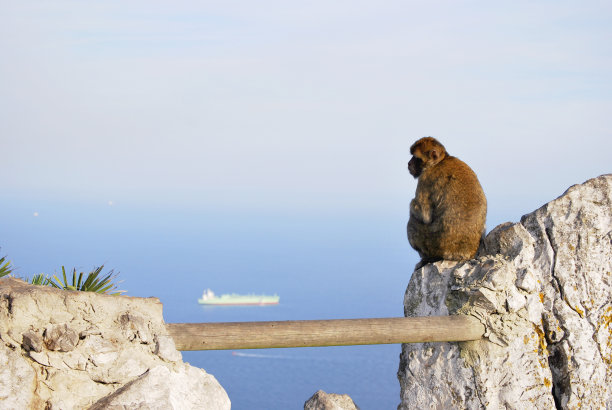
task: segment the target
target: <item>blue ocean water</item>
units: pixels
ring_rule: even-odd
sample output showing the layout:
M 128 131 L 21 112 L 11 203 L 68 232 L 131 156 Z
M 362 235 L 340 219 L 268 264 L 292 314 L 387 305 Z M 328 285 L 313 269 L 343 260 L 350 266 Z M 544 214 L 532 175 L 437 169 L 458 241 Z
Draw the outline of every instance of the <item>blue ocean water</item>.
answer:
M 403 295 L 417 257 L 405 239 L 405 215 L 381 215 L 374 212 L 312 212 L 292 213 L 267 212 L 247 213 L 228 210 L 192 210 L 83 203 L 78 205 L 56 202 L 31 204 L 21 201 L 6 201 L 0 208 L 0 254 L 8 256 L 22 276 L 58 272 L 62 265 L 86 270 L 102 264 L 118 273 L 119 287 L 132 296 L 157 296 L 163 304 L 165 322 L 205 322 L 393 317 L 403 315 Z M 183 352 L 184 360 L 213 374 L 228 392 L 234 409 L 302 409 L 305 401 L 319 389 L 350 395 L 363 410 L 395 408 L 399 402 L 399 386 L 396 376 L 400 350 L 399 345 Z M 203 307 L 196 301 L 206 287 L 218 293 L 264 293 L 281 295 L 278 306 L 227 307 Z

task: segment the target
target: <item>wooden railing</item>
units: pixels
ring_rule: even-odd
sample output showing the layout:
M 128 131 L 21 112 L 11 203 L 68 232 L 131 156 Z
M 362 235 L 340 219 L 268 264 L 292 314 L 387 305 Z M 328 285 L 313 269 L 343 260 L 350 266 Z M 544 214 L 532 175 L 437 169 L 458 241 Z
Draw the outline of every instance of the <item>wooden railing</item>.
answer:
M 170 323 L 166 325 L 167 331 L 174 341 L 178 350 L 214 350 L 332 346 L 431 342 L 468 341 L 481 339 L 486 329 L 477 318 L 464 315 L 446 316 L 391 318 L 287 321 L 206 323 Z

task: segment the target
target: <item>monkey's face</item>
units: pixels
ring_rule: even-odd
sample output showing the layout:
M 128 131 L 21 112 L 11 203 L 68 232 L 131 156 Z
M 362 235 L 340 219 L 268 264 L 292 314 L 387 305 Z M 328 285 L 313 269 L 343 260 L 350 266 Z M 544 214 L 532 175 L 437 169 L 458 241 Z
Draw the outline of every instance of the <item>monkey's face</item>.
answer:
M 425 138 L 416 142 L 411 148 L 412 157 L 408 164 L 409 171 L 415 178 L 419 178 L 424 171 L 434 166 L 444 159 L 446 155 L 444 147 L 434 139 L 430 138 Z
M 413 156 L 408 163 L 408 169 L 410 173 L 414 178 L 418 178 L 422 172 L 423 170 L 423 161 L 419 158 L 415 156 Z

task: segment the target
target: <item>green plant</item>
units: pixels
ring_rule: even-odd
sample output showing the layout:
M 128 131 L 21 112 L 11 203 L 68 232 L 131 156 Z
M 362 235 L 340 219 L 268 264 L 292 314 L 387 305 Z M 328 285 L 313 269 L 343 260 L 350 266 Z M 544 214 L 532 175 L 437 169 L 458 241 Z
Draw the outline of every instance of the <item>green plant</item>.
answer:
M 11 262 L 6 260 L 6 257 L 0 257 L 0 277 L 2 277 L 11 274 L 13 270 L 13 267 L 11 266 Z
M 40 285 L 45 286 L 50 284 L 51 280 L 51 279 L 42 273 L 34 275 L 31 279 L 25 278 L 24 279 L 25 281 L 30 283 L 34 285 Z
M 65 267 L 62 265 L 62 272 L 63 282 L 55 275 L 51 278 L 42 273 L 34 275 L 31 279 L 25 277 L 21 279 L 34 285 L 51 286 L 59 289 L 81 291 L 87 291 L 104 294 L 119 295 L 126 291 L 118 290 L 113 282 L 114 277 L 116 277 L 111 269 L 105 277 L 99 277 L 105 265 L 101 265 L 86 274 L 80 271 L 77 278 L 77 269 L 73 267 L 72 278 L 72 282 L 68 280 Z M 13 273 L 13 267 L 10 261 L 6 260 L 6 256 L 0 258 L 0 278 Z
M 67 277 L 65 267 L 62 265 L 62 271 L 63 281 L 59 279 L 56 275 L 53 275 L 53 279 L 48 279 L 48 284 L 56 288 L 60 289 L 80 291 L 87 291 L 106 294 L 118 295 L 126 291 L 116 289 L 116 285 L 112 282 L 113 274 L 113 269 L 104 277 L 100 278 L 99 276 L 105 266 L 102 265 L 87 273 L 85 280 L 83 280 L 84 272 L 80 272 L 77 278 L 77 272 L 76 268 L 73 268 L 72 275 L 72 280 L 70 283 Z

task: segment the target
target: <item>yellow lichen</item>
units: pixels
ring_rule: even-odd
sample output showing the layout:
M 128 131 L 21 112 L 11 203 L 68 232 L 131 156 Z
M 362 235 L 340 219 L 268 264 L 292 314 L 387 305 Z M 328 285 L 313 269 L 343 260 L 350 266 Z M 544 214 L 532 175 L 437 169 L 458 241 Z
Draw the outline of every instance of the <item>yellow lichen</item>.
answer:
M 612 306 L 608 306 L 606 310 L 606 314 L 601 316 L 598 321 L 598 329 L 603 329 L 601 328 L 607 329 L 608 333 L 608 339 L 606 344 L 607 350 L 607 354 L 603 355 L 603 360 L 610 366 L 612 366 L 612 328 L 610 325 L 612 322 L 612 314 L 610 313 L 612 310 Z
M 538 338 L 537 345 L 538 349 L 534 350 L 534 353 L 538 353 L 540 355 L 547 358 L 548 356 L 547 345 L 544 331 L 538 326 L 534 324 L 533 326 L 536 334 Z
M 564 300 L 569 307 L 577 313 L 578 313 L 581 318 L 584 318 L 584 311 L 577 306 L 572 306 L 569 301 L 566 295 L 564 298 Z

